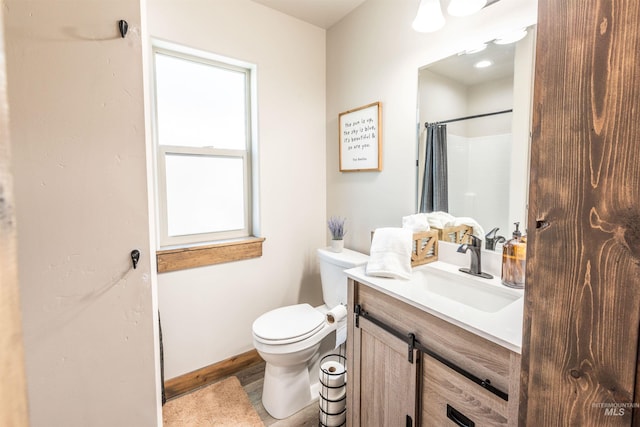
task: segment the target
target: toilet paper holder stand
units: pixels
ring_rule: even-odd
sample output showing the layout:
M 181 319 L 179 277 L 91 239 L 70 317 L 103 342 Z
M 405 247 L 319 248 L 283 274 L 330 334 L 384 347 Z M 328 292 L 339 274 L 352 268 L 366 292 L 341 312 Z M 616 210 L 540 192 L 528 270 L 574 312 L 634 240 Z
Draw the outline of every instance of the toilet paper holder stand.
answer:
M 323 357 L 320 362 L 319 421 L 319 425 L 323 427 L 333 427 L 346 425 L 346 357 L 342 354 L 330 354 Z

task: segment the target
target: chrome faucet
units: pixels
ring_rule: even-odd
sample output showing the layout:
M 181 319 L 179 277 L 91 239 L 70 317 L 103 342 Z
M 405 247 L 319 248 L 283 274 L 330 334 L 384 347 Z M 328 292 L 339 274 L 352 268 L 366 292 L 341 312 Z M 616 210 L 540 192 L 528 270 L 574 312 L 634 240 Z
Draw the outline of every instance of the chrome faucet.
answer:
M 506 241 L 505 237 L 497 235 L 498 227 L 495 227 L 495 228 L 485 235 L 485 249 L 488 250 L 495 250 L 496 244 L 506 242 Z
M 470 243 L 463 243 L 458 247 L 457 252 L 462 253 L 470 252 L 471 261 L 470 268 L 460 268 L 459 271 L 475 276 L 490 279 L 494 277 L 487 273 L 482 272 L 481 259 L 482 240 L 474 235 L 470 234 L 468 236 Z

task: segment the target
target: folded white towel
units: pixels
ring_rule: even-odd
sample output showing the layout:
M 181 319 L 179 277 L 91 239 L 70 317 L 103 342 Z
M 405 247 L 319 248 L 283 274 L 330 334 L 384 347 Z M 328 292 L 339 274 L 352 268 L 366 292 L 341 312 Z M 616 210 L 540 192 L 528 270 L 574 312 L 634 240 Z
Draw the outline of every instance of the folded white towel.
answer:
M 454 216 L 446 212 L 440 211 L 435 212 L 427 213 L 427 219 L 430 226 L 436 228 L 443 229 L 452 224 L 456 220 Z
M 482 239 L 484 239 L 484 229 L 477 221 L 469 217 L 456 217 L 446 212 L 438 211 L 436 212 L 428 213 L 427 216 L 428 222 L 431 227 L 442 229 L 453 226 L 466 225 L 473 228 L 473 234 Z
M 414 214 L 415 215 L 404 216 L 402 219 L 402 227 L 410 229 L 415 233 L 416 232 L 426 231 L 430 230 L 430 226 L 428 222 L 428 214 L 424 213 Z
M 469 226 L 473 228 L 473 234 L 483 240 L 485 237 L 485 233 L 483 228 L 477 221 L 472 218 L 468 217 L 457 217 L 451 225 L 456 226 L 461 225 L 465 225 Z
M 370 250 L 369 260 L 366 267 L 366 274 L 373 276 L 408 279 L 411 277 L 411 262 L 412 242 L 413 230 L 406 228 L 379 228 L 375 230 Z

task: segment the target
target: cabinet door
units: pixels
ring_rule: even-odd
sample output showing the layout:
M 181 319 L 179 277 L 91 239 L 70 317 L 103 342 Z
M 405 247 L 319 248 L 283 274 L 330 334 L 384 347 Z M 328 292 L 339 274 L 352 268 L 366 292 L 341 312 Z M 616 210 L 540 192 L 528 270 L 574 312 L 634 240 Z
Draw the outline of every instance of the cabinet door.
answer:
M 411 426 L 420 425 L 417 421 L 418 409 L 418 389 L 420 373 L 419 365 L 420 361 L 417 350 L 411 351 L 413 362 L 409 361 L 408 344 L 362 317 L 359 320 L 359 327 L 354 328 L 353 367 L 349 381 L 353 381 L 353 413 L 351 417 L 353 426 Z

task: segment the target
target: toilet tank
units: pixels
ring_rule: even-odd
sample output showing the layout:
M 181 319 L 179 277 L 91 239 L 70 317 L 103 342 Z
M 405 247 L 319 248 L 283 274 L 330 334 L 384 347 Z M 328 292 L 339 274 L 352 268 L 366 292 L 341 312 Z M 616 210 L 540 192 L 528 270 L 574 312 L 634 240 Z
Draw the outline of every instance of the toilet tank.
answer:
M 323 299 L 325 303 L 328 307 L 332 308 L 338 305 L 347 303 L 347 286 L 348 280 L 344 271 L 367 263 L 369 256 L 349 249 L 344 249 L 340 252 L 334 252 L 329 249 L 321 248 L 317 250 L 321 276 Z

